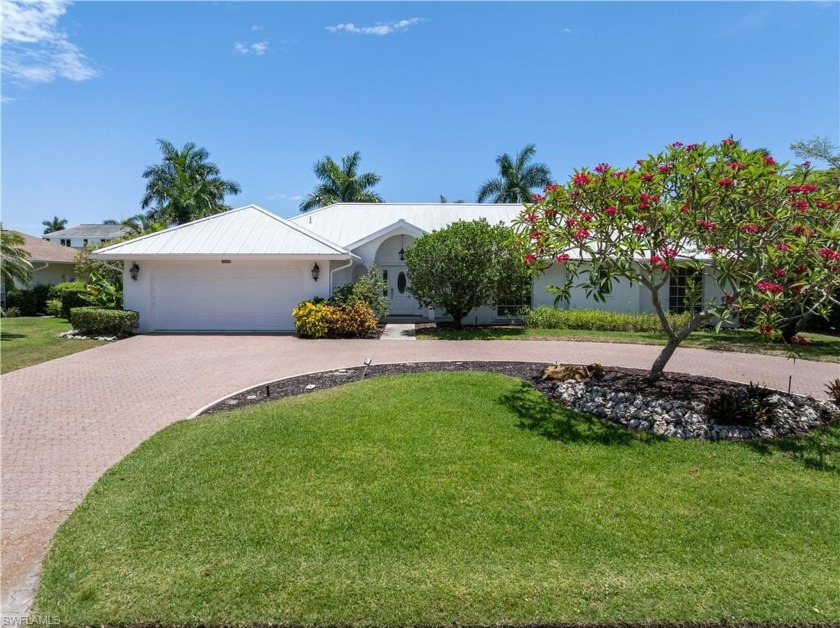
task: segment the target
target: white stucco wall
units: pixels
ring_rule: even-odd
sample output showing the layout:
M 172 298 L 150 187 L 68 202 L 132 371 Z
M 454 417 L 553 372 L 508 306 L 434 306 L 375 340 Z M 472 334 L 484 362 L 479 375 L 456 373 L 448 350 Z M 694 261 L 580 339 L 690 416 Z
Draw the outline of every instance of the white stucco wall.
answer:
M 106 239 L 88 236 L 87 238 L 81 237 L 73 237 L 69 238 L 70 242 L 70 248 L 82 249 L 85 245 L 85 239 L 88 245 L 97 246 L 101 245 L 103 242 L 107 242 L 113 238 Z M 60 246 L 61 244 L 62 237 L 50 237 L 44 239 Z M 67 240 L 68 238 L 63 238 Z

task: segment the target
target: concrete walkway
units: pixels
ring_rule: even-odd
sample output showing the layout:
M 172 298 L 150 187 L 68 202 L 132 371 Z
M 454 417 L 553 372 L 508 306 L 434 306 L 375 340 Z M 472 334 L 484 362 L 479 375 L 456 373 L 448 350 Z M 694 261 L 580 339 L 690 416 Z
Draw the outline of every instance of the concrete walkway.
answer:
M 379 340 L 416 340 L 416 329 L 415 324 L 387 323 Z
M 252 385 L 309 372 L 361 365 L 364 356 L 370 356 L 376 364 L 407 361 L 488 360 L 588 363 L 648 368 L 660 350 L 654 346 L 543 341 L 421 341 L 406 343 L 371 340 L 308 341 L 281 335 L 147 335 L 133 338 L 2 375 L 2 439 L 0 443 L 2 487 L 2 609 L 5 614 L 26 611 L 34 594 L 39 567 L 54 532 L 103 473 L 155 432 L 218 399 Z M 679 348 L 667 370 L 714 376 L 741 382 L 756 381 L 784 390 L 792 374 L 794 392 L 823 398 L 825 382 L 840 375 L 840 365 L 745 354 Z

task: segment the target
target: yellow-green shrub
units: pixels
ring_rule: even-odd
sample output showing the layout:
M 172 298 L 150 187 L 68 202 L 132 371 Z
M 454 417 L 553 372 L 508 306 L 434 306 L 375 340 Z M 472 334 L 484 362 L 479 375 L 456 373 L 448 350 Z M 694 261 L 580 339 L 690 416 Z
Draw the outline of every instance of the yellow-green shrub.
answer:
M 369 306 L 361 302 L 350 305 L 333 305 L 326 302 L 303 301 L 292 312 L 295 319 L 296 330 L 301 337 L 310 338 L 339 337 L 356 337 L 360 338 L 374 336 L 377 330 L 377 320 Z
M 292 311 L 295 321 L 296 330 L 301 337 L 310 338 L 321 338 L 326 337 L 329 329 L 329 325 L 328 321 L 332 307 L 326 303 L 313 303 L 311 300 L 302 302 Z

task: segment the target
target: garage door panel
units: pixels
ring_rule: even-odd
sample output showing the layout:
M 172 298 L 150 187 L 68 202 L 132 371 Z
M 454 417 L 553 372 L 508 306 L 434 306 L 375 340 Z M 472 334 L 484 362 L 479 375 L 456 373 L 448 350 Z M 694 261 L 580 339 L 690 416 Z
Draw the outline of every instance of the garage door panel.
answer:
M 234 264 L 228 265 L 188 265 L 159 268 L 155 277 L 155 308 L 156 330 L 245 331 L 279 331 L 295 329 L 291 311 L 303 298 L 303 276 L 301 268 L 293 266 Z

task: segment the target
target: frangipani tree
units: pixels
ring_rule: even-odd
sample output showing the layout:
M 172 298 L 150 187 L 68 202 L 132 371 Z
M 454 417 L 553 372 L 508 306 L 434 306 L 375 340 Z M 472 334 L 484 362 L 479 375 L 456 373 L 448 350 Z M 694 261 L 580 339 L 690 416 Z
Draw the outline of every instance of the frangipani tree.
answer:
M 787 342 L 796 332 L 798 322 L 809 313 L 826 314 L 840 286 L 840 194 L 806 164 L 792 167 L 778 163 L 764 150 L 745 150 L 738 142 L 728 138 L 717 145 L 674 143 L 663 151 L 638 161 L 635 167 L 618 171 L 605 163 L 575 172 L 567 184 L 546 186 L 544 195 L 534 195 L 515 225 L 525 262 L 539 273 L 555 262 L 566 266 L 566 284 L 551 288 L 563 300 L 574 286 L 585 288 L 589 297 L 602 301 L 615 280 L 623 279 L 647 288 L 668 341 L 650 370 L 650 378 L 657 379 L 679 344 L 693 331 L 712 322 L 719 324 L 738 316 L 753 323 L 767 338 L 781 333 Z M 713 301 L 696 300 L 691 320 L 678 330 L 669 323 L 660 295 L 674 269 L 682 264 L 706 270 L 706 275 L 719 286 L 723 298 Z

